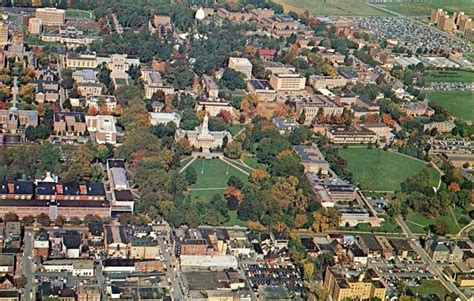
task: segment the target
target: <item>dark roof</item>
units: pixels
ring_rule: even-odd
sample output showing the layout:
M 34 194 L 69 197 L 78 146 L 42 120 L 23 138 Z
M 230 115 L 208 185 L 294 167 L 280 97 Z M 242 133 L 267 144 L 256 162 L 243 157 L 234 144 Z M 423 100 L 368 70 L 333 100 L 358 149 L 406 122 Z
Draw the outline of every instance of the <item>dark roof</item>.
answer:
M 88 228 L 90 233 L 94 236 L 101 236 L 104 231 L 103 227 L 103 223 L 101 222 L 92 222 L 88 224 Z
M 305 247 L 307 251 L 319 251 L 319 249 L 312 238 L 301 238 L 301 242 L 304 247 Z
M 0 298 L 18 298 L 20 294 L 18 290 L 0 290 Z
M 34 190 L 32 181 L 28 181 L 18 180 L 19 181 L 9 182 L 4 182 L 0 184 L 0 194 L 6 194 L 10 193 L 8 187 L 11 184 L 13 184 L 13 193 L 16 194 L 33 194 Z
M 468 242 L 467 242 L 463 240 L 459 240 L 458 242 L 457 240 L 457 244 L 460 249 L 464 250 L 471 249 L 471 248 Z
M 86 184 L 87 188 L 87 193 L 88 195 L 92 195 L 99 196 L 97 195 L 104 196 L 105 196 L 105 188 L 103 183 L 97 183 L 91 182 L 93 183 L 88 183 Z
M 64 121 L 66 117 L 70 116 L 74 117 L 76 123 L 77 122 L 85 123 L 85 114 L 82 112 L 55 112 L 54 115 L 54 120 L 55 122 Z
M 79 195 L 79 184 L 77 183 L 68 183 L 66 184 L 62 184 L 62 189 L 63 195 Z
M 382 248 L 373 235 L 364 235 L 359 238 L 364 242 L 365 246 L 370 250 L 368 251 L 381 251 L 382 249 Z
M 136 260 L 130 259 L 107 259 L 103 261 L 103 266 L 134 266 Z
M 106 162 L 108 163 L 108 168 L 121 168 L 125 169 L 125 162 L 124 160 L 110 159 Z
M 63 242 L 67 249 L 77 249 L 80 247 L 81 241 L 81 237 L 78 231 L 66 231 L 63 235 Z
M 55 183 L 47 182 L 38 182 L 36 186 L 36 194 L 39 195 L 54 195 L 55 193 Z
M 413 250 L 408 240 L 404 239 L 389 239 L 390 244 L 392 245 L 395 250 L 400 251 L 409 251 Z
M 133 201 L 133 196 L 130 190 L 114 190 L 115 199 L 118 201 Z
M 271 85 L 268 80 L 260 80 L 256 79 L 258 80 L 250 80 L 250 84 L 255 88 L 253 89 L 262 90 L 268 90 L 270 91 L 275 89 L 271 86 Z
M 15 255 L 11 254 L 0 254 L 0 266 L 14 266 L 15 264 Z

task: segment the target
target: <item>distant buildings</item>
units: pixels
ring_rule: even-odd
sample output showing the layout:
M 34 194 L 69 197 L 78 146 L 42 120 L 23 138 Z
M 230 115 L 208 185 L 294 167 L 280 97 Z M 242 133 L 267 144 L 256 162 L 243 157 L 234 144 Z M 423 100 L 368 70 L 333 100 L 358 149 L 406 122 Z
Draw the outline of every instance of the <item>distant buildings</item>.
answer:
M 332 143 L 337 144 L 356 144 L 375 143 L 377 140 L 377 135 L 372 131 L 362 127 L 358 126 L 359 127 L 341 126 L 330 126 L 326 128 L 326 135 Z
M 252 76 L 252 65 L 248 59 L 246 58 L 230 57 L 229 59 L 228 66 L 229 68 L 238 72 L 240 72 L 244 75 L 245 79 L 250 80 Z
M 464 33 L 468 30 L 474 28 L 474 23 L 471 18 L 470 18 L 463 12 L 455 12 L 451 18 L 447 12 L 442 9 L 432 10 L 431 18 L 431 22 L 437 26 L 441 30 L 450 32 L 456 30 L 458 30 Z

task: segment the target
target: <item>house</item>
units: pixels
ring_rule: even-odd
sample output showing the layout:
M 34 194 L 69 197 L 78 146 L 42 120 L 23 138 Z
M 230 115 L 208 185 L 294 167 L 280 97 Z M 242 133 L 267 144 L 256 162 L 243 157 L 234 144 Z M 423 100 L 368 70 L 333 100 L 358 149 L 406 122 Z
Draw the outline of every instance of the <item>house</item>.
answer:
M 14 273 L 15 271 L 15 255 L 11 254 L 0 254 L 0 274 Z
M 35 233 L 34 232 L 33 241 L 33 248 L 35 256 L 38 256 L 43 258 L 47 258 L 49 254 L 50 244 L 48 231 L 42 228 L 40 230 Z
M 277 51 L 273 49 L 265 48 L 259 48 L 257 51 L 257 55 L 264 61 L 273 61 L 277 54 Z

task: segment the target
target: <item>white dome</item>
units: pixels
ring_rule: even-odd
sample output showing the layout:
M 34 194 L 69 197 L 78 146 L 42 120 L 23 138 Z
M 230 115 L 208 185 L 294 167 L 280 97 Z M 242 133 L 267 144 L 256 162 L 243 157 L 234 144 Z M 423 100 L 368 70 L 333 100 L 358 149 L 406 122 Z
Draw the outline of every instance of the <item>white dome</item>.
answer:
M 203 20 L 205 17 L 206 16 L 204 11 L 202 7 L 197 10 L 195 15 L 195 19 L 199 20 Z

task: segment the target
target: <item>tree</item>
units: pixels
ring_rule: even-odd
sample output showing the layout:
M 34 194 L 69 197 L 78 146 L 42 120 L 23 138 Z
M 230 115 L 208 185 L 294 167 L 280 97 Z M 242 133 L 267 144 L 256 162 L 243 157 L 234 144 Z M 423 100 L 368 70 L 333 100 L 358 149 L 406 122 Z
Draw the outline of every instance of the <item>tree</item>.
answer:
M 228 186 L 232 186 L 238 189 L 242 189 L 244 185 L 244 183 L 237 177 L 233 175 L 231 176 L 230 176 L 227 182 L 227 183 Z
M 197 180 L 197 174 L 196 170 L 192 167 L 187 167 L 185 171 L 185 178 L 188 184 L 191 185 L 195 184 Z
M 80 218 L 76 216 L 72 216 L 69 220 L 69 221 L 71 224 L 72 225 L 77 226 L 81 224 L 82 222 Z
M 22 218 L 22 222 L 25 226 L 29 226 L 33 225 L 33 224 L 35 221 L 35 217 L 31 215 L 27 215 Z
M 4 221 L 7 222 L 15 222 L 19 220 L 18 215 L 16 213 L 12 212 L 7 212 L 4 217 Z
M 65 218 L 63 216 L 59 215 L 54 222 L 55 226 L 62 227 L 65 223 Z
M 294 145 L 298 145 L 306 141 L 311 138 L 312 134 L 311 130 L 307 127 L 305 126 L 301 126 L 292 130 L 288 138 L 291 144 Z
M 222 76 L 221 81 L 224 86 L 231 90 L 240 89 L 245 89 L 245 83 L 243 74 L 237 71 L 227 68 L 226 68 Z
M 84 218 L 84 222 L 87 224 L 97 222 L 102 222 L 102 218 L 100 216 L 92 214 L 87 214 Z
M 443 236 L 447 234 L 448 232 L 448 226 L 445 222 L 441 221 L 438 221 L 433 225 L 432 230 L 436 235 Z
M 314 264 L 310 261 L 306 261 L 303 266 L 303 271 L 304 277 L 307 281 L 311 280 L 314 276 Z
M 229 186 L 226 190 L 224 195 L 227 201 L 227 205 L 230 211 L 231 210 L 237 210 L 238 207 L 243 200 L 243 196 L 240 190 L 237 188 L 233 186 Z
M 51 223 L 50 219 L 48 215 L 44 213 L 40 213 L 40 214 L 36 216 L 36 222 L 40 224 L 44 227 L 46 227 L 50 225 Z
M 234 140 L 227 144 L 227 145 L 225 149 L 224 150 L 224 155 L 229 158 L 232 159 L 240 159 L 242 155 L 242 145 L 238 142 Z

